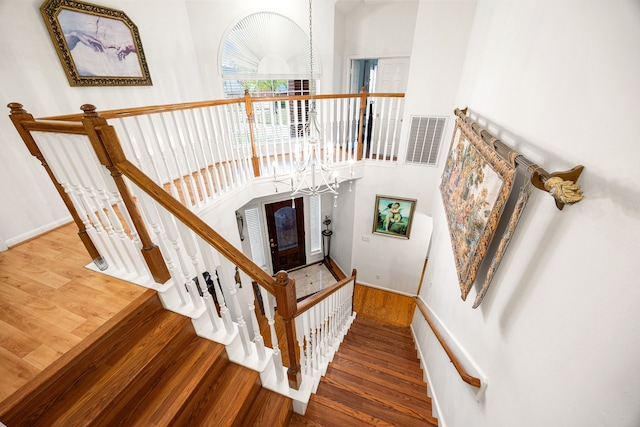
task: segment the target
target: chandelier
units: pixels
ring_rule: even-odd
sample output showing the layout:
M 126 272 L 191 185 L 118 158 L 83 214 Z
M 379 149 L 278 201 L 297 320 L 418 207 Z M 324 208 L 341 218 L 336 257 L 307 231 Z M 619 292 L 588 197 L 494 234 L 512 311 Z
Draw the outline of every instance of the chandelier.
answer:
M 339 184 L 337 172 L 333 168 L 333 147 L 332 143 L 324 144 L 321 128 L 318 119 L 318 114 L 316 108 L 315 89 L 313 39 L 312 22 L 312 0 L 309 0 L 309 48 L 310 68 L 309 89 L 310 97 L 306 123 L 304 123 L 301 143 L 299 134 L 292 153 L 291 164 L 291 173 L 288 179 L 278 179 L 277 170 L 274 170 L 274 179 L 277 193 L 277 182 L 286 183 L 290 186 L 292 200 L 297 196 L 313 196 L 328 193 L 334 194 L 334 206 L 337 206 L 337 201 Z M 353 176 L 352 161 L 349 165 L 349 174 L 350 184 Z

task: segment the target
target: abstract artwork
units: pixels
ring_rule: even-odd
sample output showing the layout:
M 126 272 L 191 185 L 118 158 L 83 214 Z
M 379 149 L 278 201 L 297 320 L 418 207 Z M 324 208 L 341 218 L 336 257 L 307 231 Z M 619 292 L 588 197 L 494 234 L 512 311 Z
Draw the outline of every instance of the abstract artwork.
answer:
M 458 118 L 454 131 L 452 142 L 443 173 L 440 188 L 446 215 L 462 299 L 466 300 L 467 295 L 475 280 L 478 269 L 486 253 L 513 185 L 515 167 L 501 157 L 473 131 L 470 125 Z
M 45 0 L 40 9 L 70 84 L 76 86 L 152 85 L 137 27 L 122 11 L 72 0 Z
M 408 239 L 410 234 L 416 200 L 414 199 L 402 199 L 394 197 L 376 195 L 376 200 L 374 214 L 373 233 Z

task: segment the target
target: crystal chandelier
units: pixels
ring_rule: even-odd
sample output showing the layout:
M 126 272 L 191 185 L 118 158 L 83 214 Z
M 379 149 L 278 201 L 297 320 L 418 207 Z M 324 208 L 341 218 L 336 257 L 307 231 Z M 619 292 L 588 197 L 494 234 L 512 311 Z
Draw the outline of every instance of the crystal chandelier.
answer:
M 310 69 L 309 90 L 310 94 L 309 107 L 307 114 L 307 120 L 303 129 L 302 143 L 296 142 L 291 161 L 291 176 L 286 180 L 278 180 L 277 171 L 274 171 L 274 178 L 277 192 L 277 182 L 287 183 L 290 187 L 292 199 L 298 196 L 312 196 L 331 192 L 334 196 L 334 207 L 337 203 L 339 183 L 337 174 L 333 167 L 333 144 L 323 144 L 321 127 L 318 120 L 318 114 L 316 109 L 315 90 L 313 38 L 312 23 L 312 0 L 309 0 L 309 35 Z M 349 180 L 353 177 L 352 165 L 350 164 Z

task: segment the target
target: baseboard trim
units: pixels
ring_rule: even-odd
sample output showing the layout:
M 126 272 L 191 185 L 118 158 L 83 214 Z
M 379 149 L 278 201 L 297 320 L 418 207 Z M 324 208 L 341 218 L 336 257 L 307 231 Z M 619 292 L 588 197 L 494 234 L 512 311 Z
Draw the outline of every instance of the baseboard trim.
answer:
M 37 237 L 54 229 L 60 227 L 69 223 L 73 220 L 71 216 L 66 216 L 66 217 L 59 219 L 42 226 L 23 234 L 10 238 L 5 241 L 6 245 L 10 248 L 19 244 L 27 241 Z

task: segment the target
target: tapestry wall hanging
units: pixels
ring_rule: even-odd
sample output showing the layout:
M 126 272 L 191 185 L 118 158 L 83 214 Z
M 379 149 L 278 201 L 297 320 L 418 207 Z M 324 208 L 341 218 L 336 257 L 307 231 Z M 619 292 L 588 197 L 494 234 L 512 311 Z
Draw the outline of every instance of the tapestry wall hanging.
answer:
M 502 158 L 472 130 L 470 126 L 462 120 L 457 119 L 451 145 L 443 173 L 440 188 L 447 220 L 462 299 L 466 300 L 467 295 L 475 280 L 479 266 L 485 256 L 512 188 L 516 167 Z
M 123 11 L 73 0 L 47 0 L 39 7 L 70 84 L 74 86 L 107 86 L 148 85 L 152 84 L 137 27 Z

